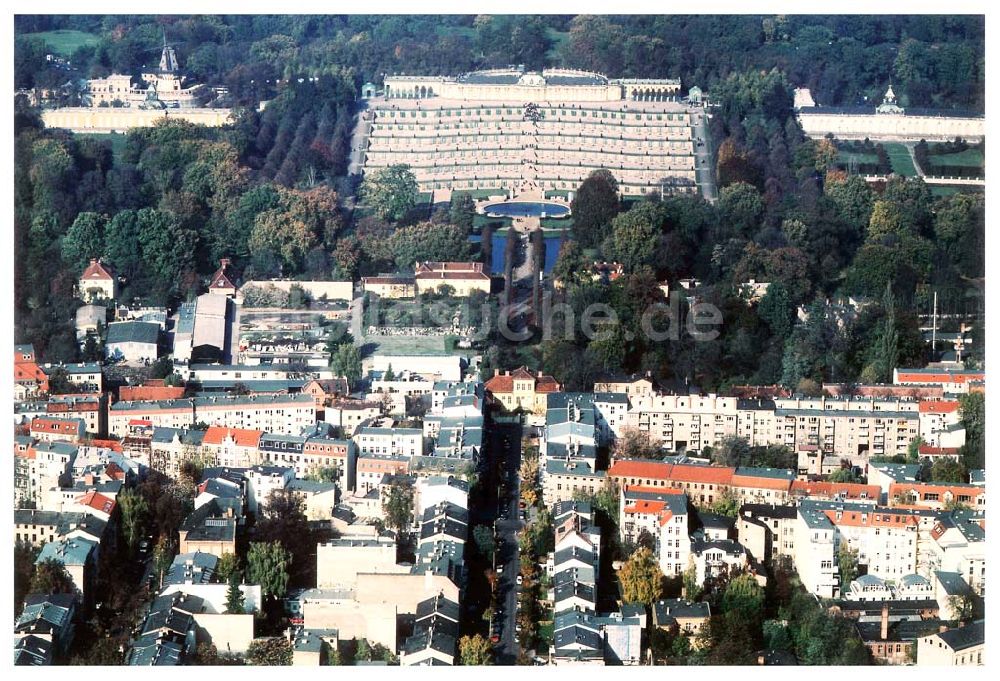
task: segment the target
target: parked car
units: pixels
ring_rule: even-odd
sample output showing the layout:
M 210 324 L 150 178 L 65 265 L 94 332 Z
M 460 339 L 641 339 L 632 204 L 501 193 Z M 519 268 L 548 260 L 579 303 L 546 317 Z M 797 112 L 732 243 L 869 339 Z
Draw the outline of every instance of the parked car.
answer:
M 516 584 L 520 586 L 523 582 L 523 576 L 519 573 L 516 578 Z

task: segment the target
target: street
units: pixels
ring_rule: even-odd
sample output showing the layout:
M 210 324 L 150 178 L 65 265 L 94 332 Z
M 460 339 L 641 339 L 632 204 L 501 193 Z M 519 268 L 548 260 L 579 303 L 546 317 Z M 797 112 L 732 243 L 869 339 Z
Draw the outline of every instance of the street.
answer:
M 498 579 L 498 605 L 503 609 L 501 638 L 496 647 L 497 664 L 512 665 L 516 663 L 519 647 L 515 629 L 517 609 L 517 594 L 516 577 L 519 573 L 518 532 L 522 526 L 518 516 L 520 451 L 522 429 L 520 424 L 498 424 L 495 428 L 494 442 L 498 445 L 494 450 L 498 456 L 498 485 L 506 481 L 506 493 L 500 497 L 498 504 L 498 514 L 495 525 L 497 542 L 496 560 L 502 571 Z
M 715 181 L 710 142 L 708 135 L 707 116 L 707 111 L 702 109 L 693 111 L 692 116 L 694 123 L 692 127 L 692 133 L 695 156 L 696 182 L 706 200 L 713 203 L 719 199 Z

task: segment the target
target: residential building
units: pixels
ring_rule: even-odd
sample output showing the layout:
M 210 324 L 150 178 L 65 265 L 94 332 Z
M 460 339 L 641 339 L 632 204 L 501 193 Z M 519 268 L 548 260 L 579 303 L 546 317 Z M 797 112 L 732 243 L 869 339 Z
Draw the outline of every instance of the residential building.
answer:
M 309 395 L 277 395 L 233 395 L 213 397 L 197 397 L 181 400 L 166 400 L 135 402 L 119 402 L 111 406 L 108 421 L 109 432 L 121 436 L 127 434 L 129 422 L 136 419 L 147 421 L 152 425 L 179 428 L 189 427 L 199 422 L 211 425 L 262 431 L 272 433 L 298 433 L 303 427 L 315 424 L 315 403 Z
M 738 540 L 755 559 L 767 563 L 783 556 L 791 559 L 795 558 L 795 530 L 797 511 L 795 506 L 766 504 L 743 504 L 740 509 L 736 527 Z
M 382 412 L 382 405 L 378 402 L 366 400 L 344 399 L 333 399 L 328 401 L 323 410 L 324 416 L 324 421 L 341 430 L 345 437 L 352 437 L 361 425 L 379 417 Z
M 954 506 L 962 506 L 975 510 L 986 510 L 986 486 L 956 483 L 895 482 L 889 485 L 888 500 L 891 505 L 913 506 L 938 510 L 945 510 Z
M 682 599 L 657 600 L 652 609 L 654 626 L 671 631 L 693 637 L 697 636 L 708 622 L 711 615 L 710 607 L 707 602 L 693 602 Z
M 428 262 L 417 262 L 414 267 L 414 281 L 417 295 L 430 291 L 437 291 L 443 286 L 450 287 L 454 296 L 461 297 L 466 297 L 477 291 L 489 294 L 491 286 L 491 280 L 489 275 L 483 271 L 483 263 L 477 262 Z
M 152 363 L 158 358 L 158 346 L 160 327 L 155 323 L 132 321 L 124 322 L 113 322 L 108 325 L 105 343 L 105 357 L 112 360 L 120 360 L 128 362 Z
M 79 297 L 86 303 L 93 303 L 101 301 L 114 301 L 118 295 L 118 281 L 111 267 L 97 259 L 91 259 L 89 264 L 82 273 L 77 285 Z
M 202 455 L 213 462 L 217 466 L 239 468 L 245 468 L 263 463 L 264 457 L 259 445 L 265 434 L 262 430 L 235 428 L 220 426 L 210 426 L 204 433 L 201 448 Z
M 87 431 L 87 424 L 85 420 L 80 418 L 62 418 L 45 416 L 32 419 L 29 432 L 32 437 L 41 442 L 55 442 L 59 441 L 76 442 L 82 439 Z
M 519 409 L 536 414 L 543 414 L 547 406 L 548 394 L 561 391 L 561 385 L 550 376 L 540 373 L 536 375 L 523 366 L 511 371 L 500 372 L 497 368 L 493 377 L 485 382 L 485 388 L 493 403 L 499 404 L 504 411 L 515 411 Z
M 250 512 L 259 516 L 262 509 L 266 506 L 271 495 L 275 492 L 286 489 L 296 477 L 293 468 L 273 465 L 259 465 L 247 469 L 244 473 L 247 484 L 247 501 Z
M 14 383 L 15 401 L 20 401 L 48 392 L 48 376 L 36 361 L 35 351 L 32 344 L 21 344 L 15 345 L 14 356 Z
M 410 457 L 419 456 L 424 453 L 424 439 L 422 430 L 415 428 L 400 428 L 389 425 L 367 425 L 359 428 L 352 439 L 358 447 L 359 455 L 364 457 L 385 456 L 395 456 Z
M 211 463 L 212 448 L 204 448 L 204 439 L 207 433 L 206 431 L 182 427 L 164 427 L 152 427 L 152 433 L 149 439 L 149 454 L 148 463 L 149 467 L 175 479 L 180 475 L 180 468 L 184 461 L 196 459 L 201 454 L 206 454 L 206 460 Z
M 234 516 L 231 508 L 222 509 L 218 500 L 214 499 L 191 512 L 181 523 L 178 529 L 179 543 L 179 552 L 183 554 L 199 552 L 212 554 L 221 558 L 225 553 L 236 553 L 236 530 L 237 520 Z
M 917 650 L 917 664 L 921 666 L 983 666 L 985 662 L 985 620 L 979 620 L 967 625 L 944 630 L 919 638 Z
M 237 292 L 237 288 L 234 282 L 234 277 L 230 266 L 231 262 L 229 258 L 222 258 L 220 261 L 220 266 L 212 276 L 208 288 L 209 293 L 231 297 L 235 297 Z
M 98 546 L 96 542 L 80 537 L 66 538 L 44 544 L 35 561 L 36 565 L 49 560 L 54 560 L 62 564 L 69 574 L 77 591 L 76 596 L 85 606 L 93 601 L 92 589 L 97 567 Z
M 908 620 L 890 621 L 888 604 L 883 603 L 881 619 L 875 622 L 857 622 L 856 628 L 861 639 L 877 664 L 886 664 L 897 665 L 910 664 L 916 651 L 918 640 L 938 630 L 942 624 L 940 620 Z
M 415 297 L 417 291 L 414 277 L 400 274 L 381 274 L 377 276 L 362 277 L 362 289 L 367 294 L 373 294 L 383 298 L 395 299 Z
M 45 642 L 39 646 L 45 651 L 41 654 L 46 664 L 51 664 L 51 656 L 65 657 L 74 638 L 75 630 L 74 622 L 77 611 L 77 604 L 72 594 L 28 594 L 25 599 L 21 613 L 15 623 L 14 629 L 16 658 L 18 658 L 17 643 L 28 636 Z M 30 646 L 34 642 L 30 641 L 26 645 Z
M 650 373 L 644 374 L 620 375 L 604 375 L 595 380 L 594 387 L 594 393 L 614 393 L 625 394 L 627 398 L 649 396 L 655 393 L 656 385 Z

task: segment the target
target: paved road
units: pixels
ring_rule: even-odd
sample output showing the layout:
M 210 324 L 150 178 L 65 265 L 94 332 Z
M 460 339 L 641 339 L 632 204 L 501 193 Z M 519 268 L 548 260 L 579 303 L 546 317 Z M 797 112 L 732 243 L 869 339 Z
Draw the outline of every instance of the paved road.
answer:
M 714 203 L 719 198 L 712 165 L 710 141 L 707 128 L 707 112 L 703 110 L 698 110 L 693 113 L 694 125 L 692 129 L 695 147 L 696 181 L 705 199 Z M 698 145 L 698 138 L 702 139 L 702 145 Z
M 498 501 L 498 516 L 496 522 L 497 546 L 497 562 L 504 568 L 498 583 L 498 603 L 503 609 L 501 639 L 496 648 L 498 664 L 515 665 L 518 656 L 519 646 L 515 630 L 517 606 L 517 596 L 516 577 L 519 572 L 518 533 L 522 527 L 518 515 L 521 426 L 516 424 L 503 424 L 496 427 L 496 441 L 499 446 L 494 450 L 500 453 L 499 479 L 507 481 L 507 493 Z M 506 518 L 500 517 L 500 509 L 506 509 Z M 510 442 L 504 447 L 504 437 Z
M 509 304 L 515 315 L 509 323 L 510 329 L 515 332 L 520 332 L 526 327 L 530 309 L 533 283 L 532 276 L 532 247 L 530 238 L 527 233 L 518 233 L 518 240 L 514 255 L 515 266 L 512 272 L 512 284 L 513 290 L 509 300 Z

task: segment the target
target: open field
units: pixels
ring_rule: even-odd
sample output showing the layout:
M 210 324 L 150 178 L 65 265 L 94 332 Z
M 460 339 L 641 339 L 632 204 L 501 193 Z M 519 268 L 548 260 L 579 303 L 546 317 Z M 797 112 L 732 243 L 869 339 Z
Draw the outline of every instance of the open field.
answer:
M 100 141 L 111 141 L 112 151 L 117 164 L 125 147 L 127 136 L 122 133 L 80 133 L 75 136 L 78 138 L 91 138 Z
M 950 154 L 929 154 L 929 159 L 932 164 L 936 166 L 950 166 L 957 167 L 980 168 L 984 167 L 984 155 L 980 150 L 971 148 L 964 151 Z
M 73 30 L 57 30 L 24 34 L 26 38 L 40 38 L 57 54 L 64 57 L 69 57 L 80 47 L 96 44 L 100 39 L 96 34 Z
M 918 175 L 909 152 L 905 145 L 897 143 L 884 143 L 884 147 L 889 158 L 893 172 L 908 177 L 914 177 Z

